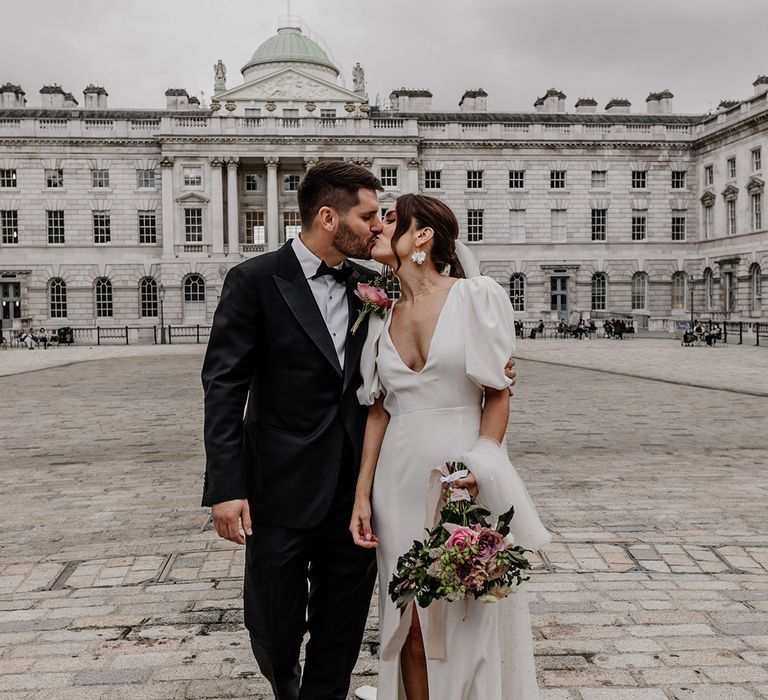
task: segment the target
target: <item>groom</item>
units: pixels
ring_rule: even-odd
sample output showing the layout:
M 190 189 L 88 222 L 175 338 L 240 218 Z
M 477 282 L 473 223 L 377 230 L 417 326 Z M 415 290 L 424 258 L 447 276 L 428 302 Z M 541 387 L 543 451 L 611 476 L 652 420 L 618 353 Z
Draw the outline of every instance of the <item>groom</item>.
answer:
M 348 162 L 322 162 L 309 170 L 297 191 L 302 235 L 275 251 L 247 260 L 228 272 L 216 312 L 202 372 L 205 395 L 205 443 L 207 458 L 202 505 L 212 507 L 212 518 L 219 536 L 246 547 L 244 598 L 245 619 L 254 655 L 277 700 L 345 700 L 358 656 L 375 578 L 375 551 L 355 546 L 348 530 L 368 408 L 358 406 L 359 360 L 367 329 L 367 319 L 353 336 L 348 333 L 362 305 L 354 294 L 357 282 L 368 282 L 375 274 L 346 258 L 369 259 L 373 242 L 382 229 L 377 192 L 382 189 L 380 181 L 366 169 Z M 299 660 L 301 642 L 309 632 L 303 675 Z

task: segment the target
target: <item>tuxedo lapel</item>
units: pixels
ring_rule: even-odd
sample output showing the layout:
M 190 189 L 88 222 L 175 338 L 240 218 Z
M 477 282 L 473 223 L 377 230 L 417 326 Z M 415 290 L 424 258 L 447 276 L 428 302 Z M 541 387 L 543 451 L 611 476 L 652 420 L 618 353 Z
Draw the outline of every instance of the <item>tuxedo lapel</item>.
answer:
M 356 270 L 346 282 L 348 306 L 349 310 L 349 321 L 345 352 L 344 378 L 343 389 L 346 390 L 357 368 L 367 332 L 368 321 L 367 317 L 353 335 L 350 331 L 364 305 L 354 293 L 358 282 L 366 281 Z
M 307 334 L 323 355 L 340 375 L 343 374 L 333 342 L 305 276 L 290 245 L 286 244 L 280 249 L 279 254 L 280 259 L 279 274 L 272 276 L 280 293 L 294 316 Z

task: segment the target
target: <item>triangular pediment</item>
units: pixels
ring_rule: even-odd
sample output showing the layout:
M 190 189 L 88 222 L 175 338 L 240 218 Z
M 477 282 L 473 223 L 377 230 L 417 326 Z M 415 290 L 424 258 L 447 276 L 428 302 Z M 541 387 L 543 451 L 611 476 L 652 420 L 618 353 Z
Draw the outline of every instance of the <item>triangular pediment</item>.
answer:
M 756 194 L 762 192 L 764 189 L 765 183 L 763 179 L 754 175 L 750 177 L 750 178 L 746 186 L 747 189 L 750 194 Z
M 215 100 L 221 103 L 243 101 L 318 101 L 325 102 L 329 101 L 363 103 L 367 101 L 363 96 L 295 68 L 286 68 L 216 95 Z
M 180 204 L 193 205 L 201 205 L 208 204 L 210 200 L 202 195 L 195 193 L 188 193 L 176 198 L 176 202 Z

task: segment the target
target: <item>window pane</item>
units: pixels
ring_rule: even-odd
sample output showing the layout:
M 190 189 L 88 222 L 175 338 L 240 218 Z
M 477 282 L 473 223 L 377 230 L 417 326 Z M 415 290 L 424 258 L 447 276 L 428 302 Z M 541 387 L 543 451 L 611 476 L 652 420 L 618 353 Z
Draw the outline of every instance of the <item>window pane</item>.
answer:
M 398 168 L 394 167 L 382 167 L 380 170 L 380 179 L 383 187 L 398 187 Z

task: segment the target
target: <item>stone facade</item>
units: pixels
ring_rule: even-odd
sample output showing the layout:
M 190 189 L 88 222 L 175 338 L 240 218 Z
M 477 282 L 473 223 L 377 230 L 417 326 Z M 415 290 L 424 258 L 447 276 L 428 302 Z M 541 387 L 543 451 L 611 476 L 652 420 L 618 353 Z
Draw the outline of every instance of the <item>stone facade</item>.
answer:
M 183 89 L 167 90 L 165 110 L 110 110 L 105 88 L 88 85 L 81 104 L 59 86 L 44 86 L 38 107 L 29 106 L 22 87 L 8 83 L 0 88 L 0 282 L 5 326 L 155 326 L 162 312 L 166 324 L 210 324 L 226 272 L 245 258 L 277 247 L 297 231 L 296 185 L 306 168 L 323 159 L 348 159 L 365 165 L 384 178 L 383 209 L 404 191 L 433 194 L 451 205 L 484 272 L 508 288 L 514 276 L 518 314 L 526 319 L 631 316 L 640 327 L 665 328 L 690 316 L 691 298 L 697 317 L 746 321 L 767 316 L 762 299 L 768 268 L 768 235 L 763 191 L 768 150 L 768 81 L 758 77 L 752 98 L 723 104 L 715 115 L 677 115 L 669 91 L 650 93 L 646 113 L 633 113 L 627 100 L 613 99 L 600 113 L 595 100 L 581 97 L 570 109 L 565 94 L 552 87 L 526 113 L 488 113 L 483 89 L 466 90 L 456 113 L 433 113 L 429 90 L 396 90 L 387 109 L 367 103 L 363 70 L 356 66 L 354 93 L 338 85 L 321 49 L 294 27 L 282 38 L 283 29 L 260 47 L 243 69 L 244 84 L 226 89 L 226 67 L 215 65 L 215 99 L 204 107 Z

